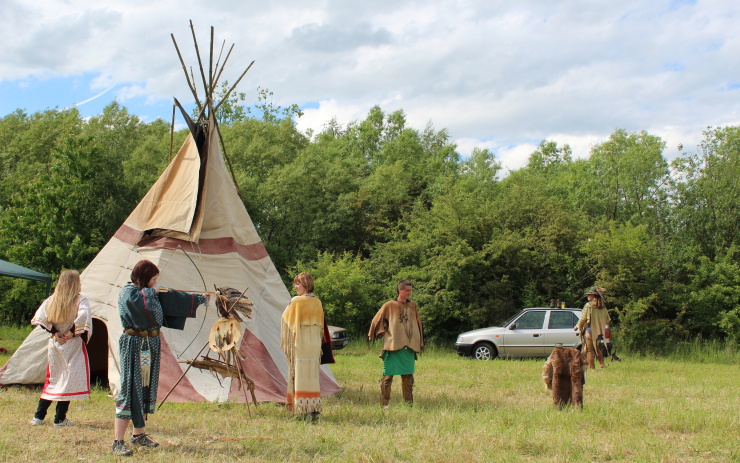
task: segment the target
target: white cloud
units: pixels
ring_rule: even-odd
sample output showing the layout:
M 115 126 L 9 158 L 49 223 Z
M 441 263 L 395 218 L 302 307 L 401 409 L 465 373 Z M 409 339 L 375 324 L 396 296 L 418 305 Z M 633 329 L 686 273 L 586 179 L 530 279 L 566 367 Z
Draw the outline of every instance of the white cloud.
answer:
M 344 128 L 353 121 L 364 119 L 367 114 L 367 109 L 356 105 L 340 105 L 335 99 L 326 100 L 320 101 L 317 108 L 304 109 L 304 115 L 297 120 L 297 129 L 305 133 L 309 128 L 315 133 L 322 131 L 327 123 L 333 119 L 342 128 Z
M 604 141 L 615 129 L 645 130 L 666 140 L 666 157 L 676 156 L 679 142 L 693 149 L 706 126 L 740 125 L 736 102 L 740 92 L 740 34 L 739 30 L 740 4 L 723 0 L 594 2 L 585 0 L 460 3 L 452 0 L 371 2 L 221 1 L 206 3 L 195 0 L 135 0 L 124 2 L 109 0 L 4 0 L 0 5 L 4 24 L 0 36 L 5 46 L 0 64 L 0 80 L 21 85 L 25 79 L 75 75 L 91 76 L 90 97 L 115 84 L 117 98 L 123 103 L 170 101 L 173 95 L 185 103 L 192 99 L 169 34 L 173 32 L 187 65 L 197 67 L 188 20 L 193 18 L 200 47 L 205 59 L 213 24 L 217 46 L 236 44 L 223 78 L 233 83 L 252 60 L 256 62 L 239 87 L 253 103 L 258 86 L 273 91 L 278 105 L 308 105 L 298 128 L 319 130 L 333 117 L 341 124 L 364 118 L 371 106 L 379 104 L 385 112 L 403 109 L 411 126 L 422 130 L 430 120 L 436 129 L 447 129 L 463 154 L 475 147 L 489 147 L 510 170 L 522 166 L 541 140 L 548 139 L 572 146 L 575 157 L 586 157 L 592 145 Z M 139 114 L 146 119 L 169 116 L 165 114 Z

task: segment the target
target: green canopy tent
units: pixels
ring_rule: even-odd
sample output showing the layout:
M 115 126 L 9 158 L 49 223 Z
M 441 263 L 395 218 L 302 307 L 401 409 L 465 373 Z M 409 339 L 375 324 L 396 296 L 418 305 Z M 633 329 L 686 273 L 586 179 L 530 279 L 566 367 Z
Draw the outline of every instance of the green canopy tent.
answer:
M 48 275 L 2 260 L 0 260 L 0 276 L 5 276 L 21 278 L 46 282 L 47 286 L 47 294 L 51 294 L 52 277 Z

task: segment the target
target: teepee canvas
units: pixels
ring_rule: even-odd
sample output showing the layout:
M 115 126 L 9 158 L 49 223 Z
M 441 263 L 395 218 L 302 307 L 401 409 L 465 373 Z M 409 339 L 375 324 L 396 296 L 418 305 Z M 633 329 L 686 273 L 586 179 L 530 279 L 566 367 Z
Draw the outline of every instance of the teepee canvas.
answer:
M 246 290 L 245 296 L 254 302 L 253 319 L 245 321 L 239 348 L 244 360 L 240 361 L 245 374 L 254 381 L 257 401 L 285 402 L 288 368 L 279 344 L 281 315 L 290 300 L 290 296 L 258 235 L 225 164 L 210 93 L 198 122 L 187 121 L 191 132 L 175 157 L 140 203 L 81 275 L 83 294 L 89 299 L 95 323 L 88 347 L 92 372 L 101 376 L 105 375 L 114 394 L 118 391 L 120 376 L 118 357 L 118 339 L 122 331 L 117 305 L 119 290 L 129 281 L 132 267 L 143 258 L 154 262 L 160 269 L 159 285 L 184 290 L 213 291 L 215 286 Z M 210 328 L 219 317 L 212 301 L 208 308 L 199 307 L 197 318 L 188 320 L 184 330 L 162 328 L 162 355 L 158 395 L 160 400 L 175 384 L 187 368 L 186 362 L 195 358 L 208 339 Z M 48 333 L 37 327 L 0 372 L 0 384 L 43 383 L 45 379 Z M 212 372 L 191 368 L 170 395 L 167 401 L 205 401 L 246 400 L 237 379 L 223 378 Z M 340 390 L 328 367 L 323 365 L 321 372 L 321 391 L 324 396 Z

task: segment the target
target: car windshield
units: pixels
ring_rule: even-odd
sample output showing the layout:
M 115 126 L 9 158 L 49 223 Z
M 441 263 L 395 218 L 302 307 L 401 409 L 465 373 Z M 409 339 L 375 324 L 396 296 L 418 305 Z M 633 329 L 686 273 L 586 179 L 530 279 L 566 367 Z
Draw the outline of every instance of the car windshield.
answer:
M 521 311 L 512 316 L 500 325 L 498 326 L 506 327 L 519 317 L 522 316 L 522 312 L 524 311 Z

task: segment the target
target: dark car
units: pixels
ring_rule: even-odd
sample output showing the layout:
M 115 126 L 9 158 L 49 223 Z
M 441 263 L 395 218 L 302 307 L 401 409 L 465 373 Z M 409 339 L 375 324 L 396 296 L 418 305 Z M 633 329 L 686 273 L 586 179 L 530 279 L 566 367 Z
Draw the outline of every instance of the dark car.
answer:
M 330 334 L 332 342 L 332 348 L 335 350 L 341 349 L 347 346 L 349 342 L 349 338 L 345 329 L 343 328 L 329 325 L 328 327 Z
M 454 346 L 459 356 L 469 356 L 479 360 L 489 360 L 498 357 L 548 357 L 557 344 L 567 347 L 580 348 L 581 340 L 579 331 L 573 331 L 581 315 L 581 309 L 571 308 L 526 308 L 508 320 L 500 327 L 490 327 L 466 332 L 459 335 Z

